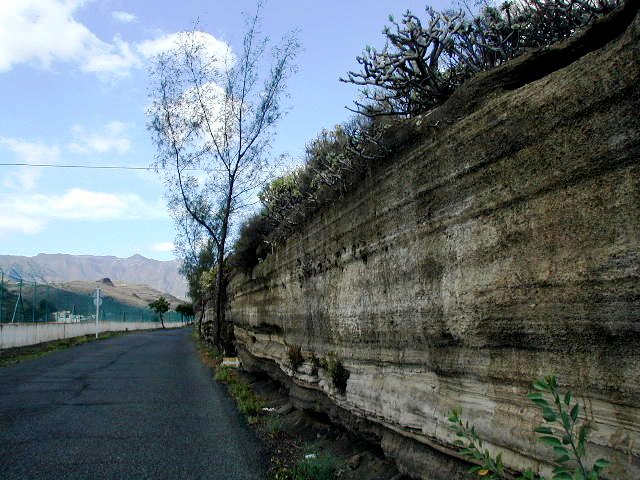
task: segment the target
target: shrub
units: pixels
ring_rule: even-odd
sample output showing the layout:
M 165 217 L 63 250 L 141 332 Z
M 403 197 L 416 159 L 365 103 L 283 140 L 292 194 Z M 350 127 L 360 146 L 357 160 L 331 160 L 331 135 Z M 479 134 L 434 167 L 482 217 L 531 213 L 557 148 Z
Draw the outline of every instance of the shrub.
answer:
M 350 372 L 346 369 L 340 360 L 334 354 L 330 354 L 321 364 L 328 373 L 334 387 L 341 395 L 345 395 L 348 380 L 350 376 Z
M 316 375 L 318 374 L 318 370 L 321 366 L 321 361 L 312 351 L 311 357 L 312 371 L 312 375 Z
M 287 353 L 290 364 L 293 370 L 297 370 L 302 364 L 304 360 L 301 350 L 301 346 L 297 345 L 289 345 L 287 348 Z
M 249 274 L 255 266 L 267 256 L 269 248 L 267 240 L 268 235 L 273 231 L 273 224 L 263 211 L 250 217 L 244 222 L 239 231 L 238 237 L 234 245 L 232 254 L 229 258 L 228 263 L 231 268 L 235 268 L 247 274 Z
M 390 25 L 383 30 L 386 39 L 385 46 L 381 51 L 368 47 L 356 59 L 362 70 L 348 72 L 343 81 L 362 86 L 361 94 L 364 100 L 354 102 L 359 113 L 370 116 L 390 115 L 413 116 L 427 111 L 445 101 L 457 87 L 477 73 L 497 66 L 521 54 L 527 49 L 548 45 L 572 35 L 575 31 L 593 21 L 596 17 L 609 12 L 620 4 L 620 0 L 520 0 L 503 3 L 499 8 L 488 4 L 476 15 L 471 17 L 462 10 L 439 12 L 427 6 L 425 22 L 408 10 L 399 22 L 389 16 Z
M 563 395 L 559 394 L 556 376 L 547 376 L 533 383 L 534 392 L 528 394 L 528 398 L 541 409 L 545 423 L 533 430 L 540 435 L 539 440 L 554 449 L 556 467 L 552 474 L 552 480 L 598 480 L 603 469 L 610 465 L 610 461 L 598 458 L 590 468 L 586 463 L 586 443 L 590 427 L 589 422 L 579 422 L 580 404 L 574 401 L 571 392 L 567 392 Z M 494 459 L 487 450 L 483 448 L 483 442 L 473 426 L 461 419 L 461 409 L 454 409 L 449 415 L 450 428 L 458 438 L 455 444 L 461 448 L 460 453 L 468 459 L 478 464 L 470 469 L 470 473 L 476 473 L 488 479 L 512 478 L 506 475 L 500 453 Z M 520 476 L 519 480 L 543 480 L 545 479 L 529 469 Z

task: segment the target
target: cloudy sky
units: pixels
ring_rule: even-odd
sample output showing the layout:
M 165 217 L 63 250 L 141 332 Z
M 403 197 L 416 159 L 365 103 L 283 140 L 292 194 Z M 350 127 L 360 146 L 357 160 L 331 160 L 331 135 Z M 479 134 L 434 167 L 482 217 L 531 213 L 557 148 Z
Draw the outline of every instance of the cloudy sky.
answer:
M 198 23 L 214 47 L 238 51 L 243 32 L 243 11 L 253 12 L 255 1 L 233 0 L 0 0 L 0 163 L 72 165 L 103 165 L 148 167 L 154 159 L 154 149 L 146 130 L 144 113 L 148 100 L 148 68 L 151 56 L 170 46 L 176 34 Z M 93 170 L 0 165 L 0 254 L 27 255 L 58 253 L 129 256 L 137 253 L 162 260 L 172 258 L 173 225 L 166 212 L 162 184 L 153 172 L 130 170 Z M 298 58 L 299 71 L 290 81 L 287 117 L 280 123 L 273 153 L 288 154 L 292 162 L 299 161 L 305 144 L 321 131 L 349 118 L 345 108 L 356 96 L 356 88 L 337 81 L 347 70 L 356 68 L 355 58 L 366 45 L 382 46 L 381 30 L 391 12 L 399 16 L 406 8 L 423 13 L 425 2 L 414 0 L 325 0 L 321 1 L 269 0 L 264 11 L 264 32 L 276 41 L 290 29 L 299 29 L 303 51 Z

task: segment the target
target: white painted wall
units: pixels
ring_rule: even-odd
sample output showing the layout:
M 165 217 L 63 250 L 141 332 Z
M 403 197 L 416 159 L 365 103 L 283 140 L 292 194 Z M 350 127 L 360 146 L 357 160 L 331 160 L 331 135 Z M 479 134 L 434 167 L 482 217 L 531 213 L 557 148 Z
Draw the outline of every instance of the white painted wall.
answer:
M 95 322 L 89 320 L 88 322 L 72 323 L 26 323 L 0 324 L 0 349 L 23 346 L 90 334 L 95 334 Z M 161 328 L 160 322 L 132 322 L 100 321 L 99 326 L 99 332 L 112 331 L 141 330 Z M 165 322 L 166 328 L 178 328 L 186 325 L 186 323 L 178 322 Z

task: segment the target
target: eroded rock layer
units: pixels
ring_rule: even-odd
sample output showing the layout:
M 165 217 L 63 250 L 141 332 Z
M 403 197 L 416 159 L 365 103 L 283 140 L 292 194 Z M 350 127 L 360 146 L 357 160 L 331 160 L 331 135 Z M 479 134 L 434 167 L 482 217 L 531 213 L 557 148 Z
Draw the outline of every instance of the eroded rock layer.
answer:
M 505 465 L 520 471 L 530 466 L 548 473 L 553 454 L 531 432 L 542 420 L 525 396 L 533 379 L 552 373 L 586 403 L 585 415 L 595 427 L 588 447 L 594 458 L 605 457 L 615 462 L 607 478 L 640 479 L 640 21 L 631 18 L 616 38 L 551 73 L 520 86 L 486 91 L 460 119 L 450 108 L 435 128 L 427 127 L 421 140 L 396 157 L 375 167 L 359 187 L 330 208 L 318 214 L 255 269 L 251 278 L 238 274 L 231 282 L 229 311 L 241 356 L 248 367 L 264 370 L 291 386 L 292 397 L 301 408 L 322 410 L 378 441 L 404 472 L 419 478 L 464 478 L 467 465 L 459 460 L 445 416 L 458 406 L 495 453 L 502 452 Z M 335 388 L 327 370 L 338 360 L 350 372 L 344 394 Z M 472 82 L 460 95 L 508 71 L 508 67 Z M 290 352 L 299 346 L 304 362 L 293 367 Z

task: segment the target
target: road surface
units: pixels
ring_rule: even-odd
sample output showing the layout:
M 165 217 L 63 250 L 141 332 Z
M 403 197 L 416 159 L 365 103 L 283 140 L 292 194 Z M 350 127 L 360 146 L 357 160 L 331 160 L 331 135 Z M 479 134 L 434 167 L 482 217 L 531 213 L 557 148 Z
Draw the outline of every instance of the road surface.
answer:
M 220 385 L 214 382 L 208 370 L 199 361 L 188 329 L 139 333 L 83 345 L 0 370 L 0 479 L 56 479 L 150 479 L 265 480 L 266 457 L 261 445 Z

